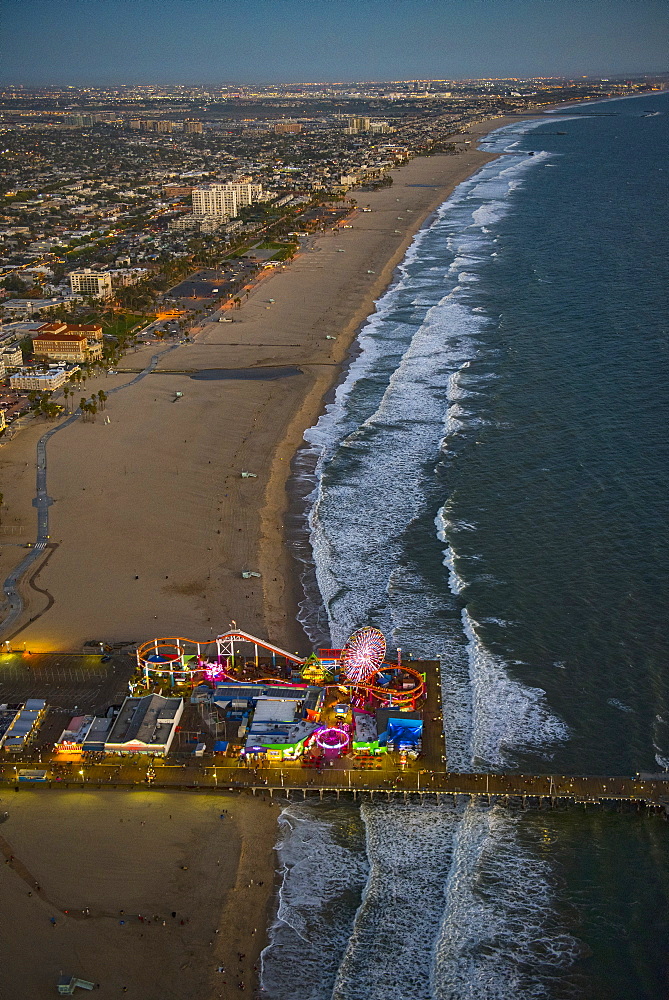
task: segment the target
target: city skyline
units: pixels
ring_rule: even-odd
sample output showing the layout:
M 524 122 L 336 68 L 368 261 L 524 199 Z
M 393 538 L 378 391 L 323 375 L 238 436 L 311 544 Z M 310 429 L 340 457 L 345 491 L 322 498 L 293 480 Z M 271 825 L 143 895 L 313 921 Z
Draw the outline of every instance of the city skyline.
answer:
M 549 5 L 530 0 L 497 0 L 477 5 L 458 0 L 443 4 L 425 0 L 365 0 L 363 4 L 342 0 L 307 5 L 300 0 L 199 0 L 175 0 L 159 5 L 153 0 L 107 0 L 105 4 L 66 0 L 56 6 L 38 0 L 5 0 L 3 21 L 0 84 L 100 86 L 117 83 L 166 85 L 212 81 L 233 83 L 350 82 L 366 80 L 499 79 L 557 76 L 598 76 L 660 72 L 665 69 L 669 10 L 657 0 L 632 3 L 628 0 L 592 0 L 587 4 L 564 0 Z

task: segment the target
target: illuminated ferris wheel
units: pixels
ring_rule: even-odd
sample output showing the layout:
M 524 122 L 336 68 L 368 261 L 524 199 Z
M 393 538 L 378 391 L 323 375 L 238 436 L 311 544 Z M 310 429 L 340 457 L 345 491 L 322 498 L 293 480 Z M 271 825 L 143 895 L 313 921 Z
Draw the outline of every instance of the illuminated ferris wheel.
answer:
M 342 650 L 340 658 L 340 663 L 346 677 L 351 682 L 364 683 L 373 673 L 379 669 L 384 660 L 386 649 L 386 642 L 382 632 L 370 625 L 357 630 L 350 636 Z

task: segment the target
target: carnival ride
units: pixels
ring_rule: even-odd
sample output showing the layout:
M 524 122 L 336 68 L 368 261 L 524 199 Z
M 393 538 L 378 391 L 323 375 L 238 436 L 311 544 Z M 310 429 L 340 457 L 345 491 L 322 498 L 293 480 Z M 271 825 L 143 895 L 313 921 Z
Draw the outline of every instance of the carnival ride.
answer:
M 305 691 L 309 683 L 337 689 L 350 697 L 352 707 L 359 709 L 370 703 L 401 708 L 413 708 L 426 692 L 423 675 L 404 664 L 385 662 L 386 644 L 383 634 L 373 627 L 364 627 L 353 632 L 341 651 L 339 661 L 340 676 L 333 680 L 329 670 L 318 671 L 319 659 L 314 656 L 303 658 L 236 628 L 211 639 L 199 641 L 181 637 L 155 638 L 140 645 L 137 650 L 137 663 L 147 685 L 152 681 L 191 685 L 198 683 L 245 682 L 295 685 L 294 680 L 266 674 L 268 654 L 271 659 L 271 671 L 278 670 L 282 666 L 300 671 Z M 242 667 L 238 662 L 241 652 L 251 646 L 252 650 Z M 255 670 L 249 675 L 247 660 L 252 660 Z M 261 654 L 265 662 L 261 665 Z
M 273 668 L 278 667 L 277 658 L 284 659 L 286 665 L 302 666 L 303 658 L 238 629 L 234 629 L 211 639 L 199 641 L 181 637 L 157 638 L 140 645 L 137 650 L 137 663 L 147 684 L 152 678 L 162 681 L 167 676 L 172 686 L 176 683 L 195 683 L 201 681 L 217 682 L 221 680 L 239 681 L 239 677 L 234 672 L 237 657 L 240 652 L 239 644 L 252 645 L 254 665 L 259 669 L 261 652 L 270 654 Z
M 338 755 L 349 746 L 350 738 L 348 731 L 341 727 L 327 727 L 317 731 L 314 736 L 314 741 L 326 755 Z
M 340 655 L 340 665 L 346 680 L 353 684 L 365 683 L 379 668 L 384 660 L 386 649 L 386 643 L 385 638 L 379 630 L 371 626 L 367 626 L 354 631 L 345 644 Z

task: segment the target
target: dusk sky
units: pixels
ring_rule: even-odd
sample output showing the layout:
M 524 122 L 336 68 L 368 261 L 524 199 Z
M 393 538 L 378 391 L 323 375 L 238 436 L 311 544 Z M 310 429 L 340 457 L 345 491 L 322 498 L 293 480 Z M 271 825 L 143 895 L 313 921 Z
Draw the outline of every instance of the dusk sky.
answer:
M 607 75 L 666 70 L 669 35 L 669 2 L 663 0 L 297 0 L 2 0 L 0 4 L 0 80 L 5 83 L 30 84 L 193 83 L 368 80 L 556 75 Z

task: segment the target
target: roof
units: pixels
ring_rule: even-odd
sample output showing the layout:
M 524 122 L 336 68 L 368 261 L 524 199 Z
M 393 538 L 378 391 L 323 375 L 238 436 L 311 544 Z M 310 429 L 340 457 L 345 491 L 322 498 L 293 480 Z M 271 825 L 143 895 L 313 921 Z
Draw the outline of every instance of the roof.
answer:
M 35 711 L 42 711 L 46 706 L 46 701 L 43 699 L 31 698 L 26 700 L 24 707 L 26 710 Z
M 179 698 L 164 698 L 158 695 L 149 695 L 142 697 L 127 697 L 107 739 L 108 744 L 123 744 L 133 742 L 161 745 L 166 743 L 183 706 L 183 700 Z
M 86 338 L 85 334 L 81 334 L 61 333 L 55 332 L 53 333 L 43 333 L 33 339 L 33 344 L 40 342 L 51 342 L 55 341 L 74 342 L 80 343 L 82 342 L 86 342 Z
M 296 717 L 298 705 L 301 699 L 293 698 L 277 698 L 262 696 L 257 699 L 253 721 L 254 726 L 259 723 L 293 723 Z
M 294 745 L 304 740 L 319 728 L 319 724 L 301 720 L 292 725 L 277 723 L 262 723 L 256 724 L 255 719 L 247 735 L 246 748 L 274 746 L 289 746 Z

